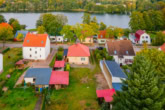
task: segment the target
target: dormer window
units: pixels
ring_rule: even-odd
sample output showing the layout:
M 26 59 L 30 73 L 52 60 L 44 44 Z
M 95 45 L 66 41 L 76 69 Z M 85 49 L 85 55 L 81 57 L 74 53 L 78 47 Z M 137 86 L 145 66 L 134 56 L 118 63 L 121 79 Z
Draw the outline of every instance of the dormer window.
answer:
M 129 54 L 127 50 L 126 52 L 127 56 Z
M 29 40 L 27 40 L 27 43 L 29 43 Z
M 103 38 L 102 34 L 101 37 L 102 38 Z
M 41 41 L 42 44 L 45 42 Z
M 114 54 L 117 54 L 117 51 L 115 49 Z
M 146 39 L 148 39 L 148 36 L 146 36 Z

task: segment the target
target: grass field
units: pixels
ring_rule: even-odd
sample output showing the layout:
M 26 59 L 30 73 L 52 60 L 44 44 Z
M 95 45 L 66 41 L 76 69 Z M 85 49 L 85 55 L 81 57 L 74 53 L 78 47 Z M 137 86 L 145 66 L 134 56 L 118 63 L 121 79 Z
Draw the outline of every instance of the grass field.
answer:
M 91 71 L 91 70 L 87 68 L 72 68 L 70 74 L 69 85 L 67 88 L 59 90 L 53 90 L 50 97 L 51 103 L 51 104 L 46 106 L 46 110 L 86 110 L 97 110 L 100 108 L 97 101 L 96 92 L 96 83 L 94 75 L 99 71 L 100 71 L 99 68 L 94 68 L 96 69 Z

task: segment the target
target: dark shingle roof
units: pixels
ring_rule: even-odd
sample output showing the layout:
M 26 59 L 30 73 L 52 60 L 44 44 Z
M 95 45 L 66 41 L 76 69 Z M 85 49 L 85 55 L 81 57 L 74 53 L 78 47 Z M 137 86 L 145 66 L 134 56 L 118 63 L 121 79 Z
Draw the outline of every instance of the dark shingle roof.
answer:
M 35 84 L 36 85 L 49 85 L 50 78 L 52 70 L 51 68 L 32 68 L 28 69 L 25 76 L 24 77 L 24 78 L 28 78 L 33 77 L 36 79 Z
M 107 41 L 108 51 L 110 55 L 118 55 L 119 57 L 123 57 L 124 55 L 129 56 L 135 56 L 135 54 L 132 44 L 130 40 L 109 40 L 111 41 Z
M 127 77 L 123 71 L 118 64 L 114 61 L 105 61 L 105 63 L 112 76 L 113 77 L 126 78 L 127 78 Z

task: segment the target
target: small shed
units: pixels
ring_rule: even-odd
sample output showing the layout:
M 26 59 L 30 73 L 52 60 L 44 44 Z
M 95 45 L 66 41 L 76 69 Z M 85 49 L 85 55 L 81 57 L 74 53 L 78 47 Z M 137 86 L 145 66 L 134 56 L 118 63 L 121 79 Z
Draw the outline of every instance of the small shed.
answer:
M 109 103 L 113 101 L 113 96 L 116 92 L 115 93 L 115 89 L 104 89 L 102 90 L 96 90 L 97 97 L 99 101 L 99 104 L 103 103 L 104 101 Z
M 65 61 L 55 61 L 54 68 L 54 70 L 60 69 L 64 69 L 65 65 Z
M 69 72 L 67 71 L 52 71 L 51 77 L 50 78 L 50 82 L 49 83 L 52 88 L 55 87 L 58 91 L 58 89 L 66 87 L 68 84 L 69 86 Z

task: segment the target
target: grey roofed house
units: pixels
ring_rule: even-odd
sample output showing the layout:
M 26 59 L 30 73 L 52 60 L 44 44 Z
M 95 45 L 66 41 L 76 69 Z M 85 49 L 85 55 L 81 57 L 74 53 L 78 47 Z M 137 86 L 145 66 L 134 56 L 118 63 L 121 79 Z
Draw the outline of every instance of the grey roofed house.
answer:
M 31 68 L 29 69 L 28 69 L 25 76 L 23 77 L 26 78 L 35 78 L 36 80 L 35 81 L 35 85 L 49 85 L 50 78 L 52 70 L 51 68 Z
M 109 61 L 105 60 L 106 67 L 107 67 L 112 76 L 113 77 L 126 78 L 127 78 L 126 74 L 125 74 L 118 64 L 114 61 Z

